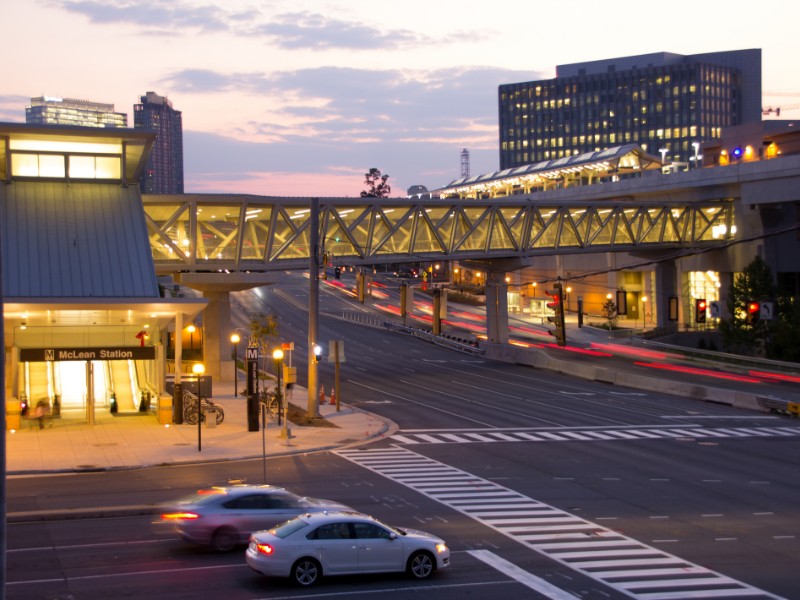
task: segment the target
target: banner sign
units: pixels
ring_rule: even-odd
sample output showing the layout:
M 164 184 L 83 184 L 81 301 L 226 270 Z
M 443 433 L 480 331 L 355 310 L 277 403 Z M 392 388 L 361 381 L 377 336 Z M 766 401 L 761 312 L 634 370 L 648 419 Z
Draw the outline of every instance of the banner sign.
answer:
M 74 361 L 97 361 L 120 360 L 154 360 L 156 356 L 155 347 L 151 346 L 144 347 L 136 346 L 125 346 L 121 347 L 57 348 L 20 348 L 20 362 Z

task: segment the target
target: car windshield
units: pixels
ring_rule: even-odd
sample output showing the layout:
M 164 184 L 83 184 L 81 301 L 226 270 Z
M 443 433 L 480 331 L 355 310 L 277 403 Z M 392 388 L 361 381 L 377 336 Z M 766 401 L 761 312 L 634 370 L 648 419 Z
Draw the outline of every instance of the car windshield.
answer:
M 294 518 L 268 530 L 270 534 L 282 539 L 287 537 L 293 533 L 302 529 L 308 526 L 308 523 L 300 518 Z

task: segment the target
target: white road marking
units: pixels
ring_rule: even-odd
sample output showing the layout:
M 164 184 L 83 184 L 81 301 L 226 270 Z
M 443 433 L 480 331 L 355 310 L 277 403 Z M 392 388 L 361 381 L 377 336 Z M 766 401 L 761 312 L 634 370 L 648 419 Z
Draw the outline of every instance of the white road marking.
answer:
M 553 560 L 638 600 L 649 600 L 673 598 L 725 598 L 744 597 L 776 600 L 780 597 L 678 557 L 590 521 L 518 493 L 513 490 L 426 457 L 401 446 L 388 448 L 339 450 L 335 454 L 420 493 L 463 514 Z M 673 569 L 663 584 L 658 584 L 660 592 L 632 591 L 642 579 L 642 573 Z M 713 589 L 698 589 L 687 591 L 701 575 L 705 580 L 714 582 Z M 432 473 L 453 479 L 431 481 Z
M 575 600 L 576 596 L 561 589 L 538 577 L 524 570 L 512 563 L 487 550 L 473 550 L 468 553 L 504 574 L 552 600 Z

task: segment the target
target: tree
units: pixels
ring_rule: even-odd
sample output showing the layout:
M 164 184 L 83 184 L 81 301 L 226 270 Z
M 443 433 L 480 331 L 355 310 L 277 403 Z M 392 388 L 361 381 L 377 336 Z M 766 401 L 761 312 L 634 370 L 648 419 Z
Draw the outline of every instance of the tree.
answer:
M 728 317 L 720 321 L 719 329 L 726 351 L 744 354 L 765 356 L 768 352 L 769 321 L 759 319 L 748 324 L 748 304 L 752 302 L 773 301 L 775 297 L 775 290 L 771 270 L 764 260 L 757 256 L 745 269 L 743 273 L 736 276 L 729 290 L 727 303 Z
M 616 323 L 619 317 L 616 304 L 612 299 L 607 299 L 603 304 L 601 312 L 603 316 L 607 321 L 609 331 L 611 331 Z
M 387 182 L 389 175 L 382 175 L 380 170 L 376 168 L 371 168 L 368 173 L 365 174 L 365 179 L 364 183 L 368 188 L 359 195 L 362 197 L 367 197 L 384 198 L 388 197 L 391 192 L 391 187 Z
M 271 357 L 273 348 L 277 345 L 278 333 L 278 324 L 276 315 L 269 315 L 258 314 L 250 316 L 250 337 L 248 346 L 255 342 L 259 349 L 259 355 L 264 357 L 266 365 L 270 363 L 268 357 Z

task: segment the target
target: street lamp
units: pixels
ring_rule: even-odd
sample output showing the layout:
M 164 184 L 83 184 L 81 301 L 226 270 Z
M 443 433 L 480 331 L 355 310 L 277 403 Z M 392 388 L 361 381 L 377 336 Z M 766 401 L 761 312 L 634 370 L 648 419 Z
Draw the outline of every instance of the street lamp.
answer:
M 197 413 L 198 435 L 198 451 L 202 451 L 201 435 L 202 437 L 201 418 L 201 406 L 202 402 L 201 385 L 201 377 L 206 369 L 202 363 L 195 363 L 192 368 L 192 370 L 196 377 L 197 381 Z
M 187 328 L 187 330 L 190 334 L 190 359 L 194 358 L 193 345 L 193 335 L 196 330 L 196 328 L 194 324 L 190 324 Z
M 569 307 L 570 295 L 572 291 L 571 285 L 566 288 L 566 294 L 565 298 L 566 302 L 566 312 L 569 312 Z
M 700 154 L 699 156 L 700 143 L 698 142 L 694 142 L 693 141 L 692 146 L 694 150 L 694 158 L 695 168 L 699 168 L 699 164 Z
M 643 315 L 644 327 L 646 327 L 647 323 L 647 313 L 646 304 L 648 299 L 647 296 L 643 296 L 641 299 L 643 306 Z
M 284 354 L 283 350 L 280 348 L 276 348 L 273 352 L 273 356 L 277 373 L 277 384 L 276 391 L 279 402 L 279 409 L 283 414 L 283 419 L 280 437 L 287 440 L 289 436 L 287 425 L 288 409 L 283 391 L 283 383 L 282 370 Z
M 241 338 L 237 333 L 233 333 L 230 338 L 233 345 L 234 353 L 234 388 L 235 392 L 234 394 L 235 398 L 238 398 L 238 344 Z

